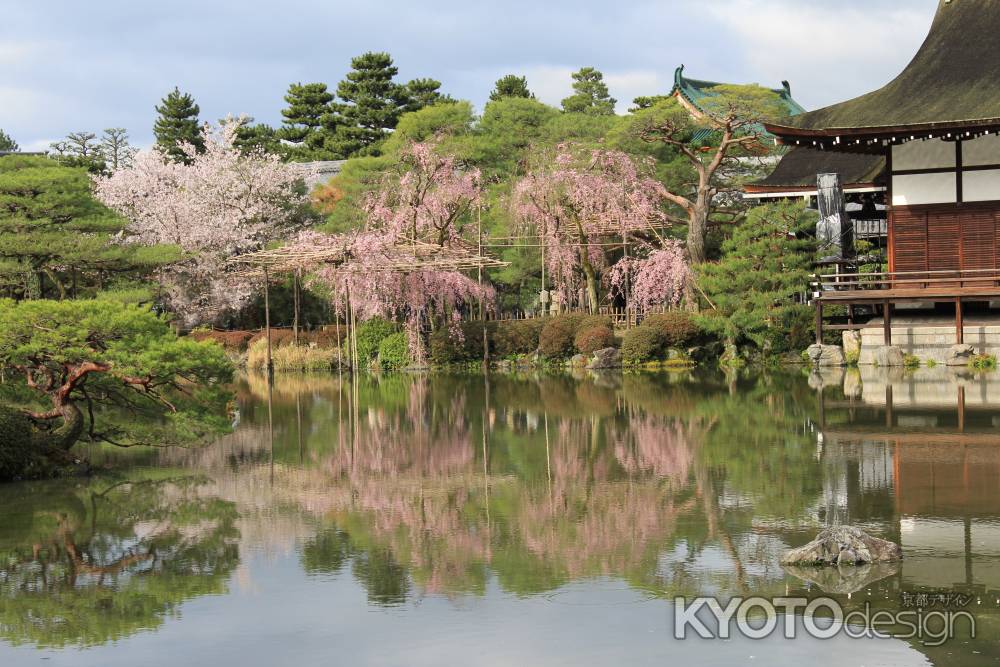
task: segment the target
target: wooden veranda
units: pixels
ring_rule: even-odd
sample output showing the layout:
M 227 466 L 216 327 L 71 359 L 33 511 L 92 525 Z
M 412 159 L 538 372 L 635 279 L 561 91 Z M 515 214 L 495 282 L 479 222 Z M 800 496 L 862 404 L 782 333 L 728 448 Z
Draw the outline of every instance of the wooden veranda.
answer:
M 874 306 L 882 311 L 884 345 L 892 345 L 892 315 L 894 305 L 902 303 L 954 303 L 956 343 L 964 343 L 963 304 L 1000 299 L 1000 269 L 972 269 L 967 270 L 944 270 L 864 273 L 834 273 L 815 277 L 812 286 L 812 302 L 815 308 L 816 342 L 822 344 L 824 330 L 861 330 L 869 325 L 854 323 L 854 306 Z M 828 306 L 847 306 L 848 324 L 824 325 L 824 308 Z

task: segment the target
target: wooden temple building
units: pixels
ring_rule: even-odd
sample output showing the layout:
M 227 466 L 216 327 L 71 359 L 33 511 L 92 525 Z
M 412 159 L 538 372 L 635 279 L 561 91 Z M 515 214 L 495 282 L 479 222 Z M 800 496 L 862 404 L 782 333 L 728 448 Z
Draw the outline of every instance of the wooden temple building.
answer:
M 869 273 L 839 272 L 823 276 L 813 297 L 817 310 L 817 338 L 822 339 L 823 305 L 875 305 L 883 314 L 884 344 L 891 345 L 893 308 L 902 303 L 951 304 L 955 314 L 955 342 L 964 342 L 963 306 L 1000 301 L 1000 41 L 1000 3 L 995 0 L 941 0 L 928 37 L 904 71 L 883 88 L 854 99 L 810 112 L 798 114 L 765 126 L 779 143 L 808 151 L 793 150 L 783 159 L 808 163 L 809 156 L 824 155 L 814 171 L 845 172 L 841 182 L 871 181 L 870 186 L 885 188 L 888 271 Z M 785 172 L 801 174 L 802 164 L 787 164 Z M 863 328 L 852 323 L 840 327 Z

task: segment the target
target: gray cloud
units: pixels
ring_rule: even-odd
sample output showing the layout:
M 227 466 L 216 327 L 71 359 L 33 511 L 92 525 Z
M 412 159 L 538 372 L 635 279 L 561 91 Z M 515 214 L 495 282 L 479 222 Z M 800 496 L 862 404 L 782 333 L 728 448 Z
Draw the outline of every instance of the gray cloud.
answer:
M 442 81 L 447 92 L 481 106 L 497 77 L 508 72 L 523 73 L 542 99 L 553 104 L 569 92 L 569 72 L 587 64 L 603 69 L 622 110 L 635 95 L 663 92 L 670 87 L 674 67 L 684 62 L 691 77 L 774 85 L 790 79 L 796 96 L 807 108 L 821 106 L 877 88 L 903 67 L 925 35 L 937 1 L 847 0 L 833 7 L 797 0 L 695 0 L 599 2 L 595 0 L 508 0 L 504 2 L 299 0 L 294 3 L 211 2 L 188 0 L 154 3 L 117 0 L 16 2 L 0 25 L 0 125 L 27 147 L 40 147 L 72 130 L 125 126 L 138 143 L 150 143 L 155 104 L 174 84 L 194 94 L 207 120 L 245 112 L 262 121 L 277 123 L 285 89 L 292 81 L 325 81 L 333 86 L 347 72 L 350 57 L 368 50 L 387 50 L 394 56 L 403 79 L 429 75 Z

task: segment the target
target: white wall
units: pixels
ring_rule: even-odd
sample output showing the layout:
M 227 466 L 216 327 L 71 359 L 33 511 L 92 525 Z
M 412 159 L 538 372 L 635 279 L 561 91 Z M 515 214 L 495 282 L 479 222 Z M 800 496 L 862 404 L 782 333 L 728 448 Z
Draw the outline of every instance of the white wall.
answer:
M 920 169 L 956 167 L 956 149 L 954 141 L 946 141 L 939 139 L 931 139 L 929 140 L 915 140 L 892 147 L 892 167 L 894 171 Z
M 1000 200 L 1000 170 L 985 170 L 981 171 L 963 171 L 963 200 L 967 202 L 986 201 L 993 201 Z
M 1000 136 L 994 135 L 987 135 L 971 140 L 963 141 L 962 151 L 963 155 L 963 166 L 970 166 L 1000 164 Z
M 957 188 L 956 173 L 939 173 L 893 176 L 892 181 L 892 205 L 897 206 L 907 206 L 938 203 L 955 203 L 957 199 Z

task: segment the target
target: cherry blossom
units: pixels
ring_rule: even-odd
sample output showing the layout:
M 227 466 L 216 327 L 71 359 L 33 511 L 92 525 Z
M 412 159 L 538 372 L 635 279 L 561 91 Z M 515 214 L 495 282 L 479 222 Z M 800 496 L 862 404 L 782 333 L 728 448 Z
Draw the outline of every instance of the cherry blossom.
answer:
M 133 164 L 106 177 L 95 177 L 94 188 L 98 199 L 130 220 L 123 242 L 149 245 L 174 244 L 188 253 L 188 259 L 166 270 L 162 277 L 170 306 L 188 326 L 204 322 L 244 304 L 256 289 L 227 269 L 225 260 L 261 248 L 265 243 L 286 235 L 295 224 L 299 207 L 307 201 L 301 184 L 303 172 L 281 162 L 280 158 L 257 148 L 243 153 L 235 145 L 236 132 L 244 119 L 228 117 L 215 127 L 204 125 L 205 149 L 200 153 L 190 144 L 180 145 L 189 163 L 174 162 L 160 147 L 138 153 Z
M 647 175 L 649 164 L 637 163 L 620 151 L 598 150 L 587 151 L 571 144 L 562 144 L 546 164 L 533 171 L 515 186 L 512 211 L 521 224 L 536 230 L 545 244 L 545 263 L 565 298 L 570 298 L 581 284 L 586 284 L 591 311 L 597 311 L 600 275 L 607 267 L 606 243 L 609 239 L 622 240 L 638 234 L 658 237 L 657 229 L 665 225 L 666 217 L 661 207 L 666 192 L 661 183 Z

